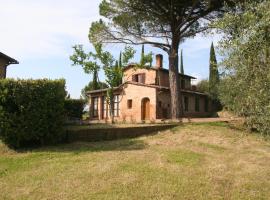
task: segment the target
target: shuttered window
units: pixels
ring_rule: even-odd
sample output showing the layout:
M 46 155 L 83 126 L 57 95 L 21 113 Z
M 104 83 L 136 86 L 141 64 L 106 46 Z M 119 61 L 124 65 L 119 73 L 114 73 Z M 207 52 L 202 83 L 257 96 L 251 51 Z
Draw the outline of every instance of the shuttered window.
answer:
M 132 76 L 132 80 L 133 82 L 137 82 L 140 83 L 145 84 L 145 81 L 146 77 L 145 73 L 141 73 L 143 74 L 136 74 Z

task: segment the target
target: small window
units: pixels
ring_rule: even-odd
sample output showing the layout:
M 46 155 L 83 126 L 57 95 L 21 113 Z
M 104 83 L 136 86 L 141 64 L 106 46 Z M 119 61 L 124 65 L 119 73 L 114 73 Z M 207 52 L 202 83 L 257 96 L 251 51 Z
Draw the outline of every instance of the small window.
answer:
M 170 108 L 170 104 L 168 104 L 168 108 Z
M 185 89 L 186 88 L 185 85 L 185 80 L 183 78 L 181 81 L 181 89 Z
M 127 105 L 128 109 L 132 109 L 132 100 L 130 98 L 127 102 Z
M 184 109 L 187 113 L 188 112 L 189 102 L 189 98 L 188 97 L 184 97 Z
M 199 97 L 195 97 L 195 111 L 198 112 L 200 111 L 200 98 Z
M 161 108 L 162 106 L 162 102 L 160 101 L 158 101 L 158 107 Z

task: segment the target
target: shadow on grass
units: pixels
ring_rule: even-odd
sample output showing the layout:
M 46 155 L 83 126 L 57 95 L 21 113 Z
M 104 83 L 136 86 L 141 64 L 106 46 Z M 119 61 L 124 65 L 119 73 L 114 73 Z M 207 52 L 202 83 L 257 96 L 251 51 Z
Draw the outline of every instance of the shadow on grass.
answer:
M 92 152 L 115 151 L 129 151 L 140 150 L 144 149 L 148 146 L 144 141 L 136 139 L 124 139 L 120 140 L 111 141 L 93 142 L 77 142 L 52 146 L 43 147 L 36 149 L 32 149 L 31 152 L 50 152 L 69 153 L 76 153 L 74 154 Z
M 113 124 L 103 123 L 105 124 L 99 123 L 101 124 L 81 124 L 83 125 L 76 124 L 78 125 L 70 124 L 66 124 L 65 128 L 68 130 L 75 130 L 73 131 L 88 129 L 97 129 L 112 128 L 116 128 L 117 126 Z

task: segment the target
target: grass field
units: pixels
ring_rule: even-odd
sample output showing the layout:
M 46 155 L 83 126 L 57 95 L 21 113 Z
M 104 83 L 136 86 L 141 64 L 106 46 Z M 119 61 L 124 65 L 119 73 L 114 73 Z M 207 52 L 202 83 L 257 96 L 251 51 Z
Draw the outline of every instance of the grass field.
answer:
M 270 142 L 255 135 L 249 135 L 245 132 L 229 128 L 226 124 L 220 123 L 202 124 L 185 125 L 156 135 L 134 139 L 93 143 L 76 143 L 38 149 L 30 151 L 15 152 L 0 144 L 0 199 L 106 199 L 132 199 L 136 200 L 147 199 L 216 199 L 269 199 L 270 195 Z

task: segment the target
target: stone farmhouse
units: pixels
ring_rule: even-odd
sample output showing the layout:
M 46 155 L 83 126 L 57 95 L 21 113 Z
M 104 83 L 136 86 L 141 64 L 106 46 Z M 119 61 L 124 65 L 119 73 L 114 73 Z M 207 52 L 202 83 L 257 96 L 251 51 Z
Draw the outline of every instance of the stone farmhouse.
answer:
M 153 121 L 160 120 L 170 119 L 171 116 L 170 111 L 170 99 L 169 76 L 169 71 L 163 68 L 163 55 L 156 55 L 156 66 L 149 68 L 137 68 L 135 64 L 131 64 L 124 68 L 123 80 L 123 84 L 116 88 L 114 88 L 114 117 L 115 121 L 122 122 L 122 121 L 131 122 Z M 207 94 L 196 91 L 196 87 L 191 85 L 191 80 L 197 79 L 191 76 L 183 74 L 179 74 L 180 78 L 182 94 L 183 110 L 184 117 L 209 117 L 212 113 L 212 104 Z M 109 106 L 107 102 L 107 89 L 102 89 L 88 92 L 90 108 L 90 121 L 100 121 L 98 122 L 109 120 L 110 118 Z
M 11 64 L 18 64 L 20 63 L 16 60 L 0 52 L 0 79 L 5 79 L 6 77 L 7 66 Z

